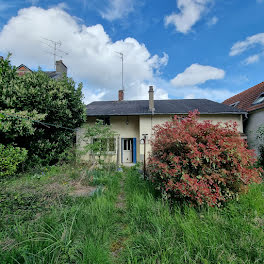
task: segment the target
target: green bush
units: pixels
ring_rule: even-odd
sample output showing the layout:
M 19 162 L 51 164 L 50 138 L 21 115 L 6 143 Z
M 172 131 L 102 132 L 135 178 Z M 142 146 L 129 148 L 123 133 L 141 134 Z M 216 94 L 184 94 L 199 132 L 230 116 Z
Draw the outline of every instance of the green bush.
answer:
M 19 77 L 16 73 L 16 68 L 12 66 L 9 59 L 10 55 L 5 59 L 0 61 L 0 124 L 0 144 L 9 145 L 15 145 L 28 150 L 27 167 L 31 167 L 48 165 L 52 165 L 58 162 L 62 154 L 73 146 L 75 138 L 75 129 L 81 126 L 85 119 L 85 108 L 83 103 L 82 84 L 77 84 L 70 78 L 65 75 L 59 80 L 52 79 L 44 72 L 40 71 L 29 73 Z
M 1 144 L 0 145 L 0 179 L 4 177 L 11 176 L 16 172 L 20 164 L 24 162 L 26 160 L 27 156 L 27 150 L 22 148 L 11 146 L 13 145 L 5 146 Z

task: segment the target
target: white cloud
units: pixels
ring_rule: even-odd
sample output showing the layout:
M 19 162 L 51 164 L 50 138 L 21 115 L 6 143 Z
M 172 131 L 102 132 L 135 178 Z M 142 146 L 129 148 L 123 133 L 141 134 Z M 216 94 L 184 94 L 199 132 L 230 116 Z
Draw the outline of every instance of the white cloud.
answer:
M 207 25 L 210 27 L 216 24 L 217 24 L 218 20 L 219 20 L 218 17 L 215 16 L 213 17 L 208 21 Z
M 119 57 L 115 52 L 124 52 L 124 71 L 126 94 L 126 99 L 142 98 L 148 95 L 146 88 L 146 84 L 155 82 L 155 79 L 162 66 L 167 64 L 168 58 L 167 53 L 160 57 L 157 54 L 152 56 L 144 44 L 140 43 L 135 38 L 129 38 L 123 39 L 113 42 L 104 29 L 102 25 L 87 26 L 58 7 L 54 8 L 45 9 L 34 7 L 19 10 L 18 15 L 9 20 L 0 33 L 0 51 L 4 53 L 13 52 L 12 61 L 15 65 L 24 64 L 31 68 L 36 68 L 40 66 L 44 69 L 53 69 L 53 56 L 44 52 L 50 47 L 46 47 L 40 42 L 43 37 L 53 40 L 63 42 L 60 48 L 69 52 L 68 56 L 63 57 L 63 60 L 68 67 L 69 73 L 75 80 L 82 80 L 84 83 L 86 98 L 86 102 L 97 99 L 116 99 L 118 89 L 120 89 L 121 77 L 121 62 Z M 156 94 L 156 98 L 167 96 L 167 94 L 164 90 L 157 88 Z
M 236 42 L 232 47 L 229 54 L 231 56 L 235 56 L 240 54 L 256 46 L 257 45 L 264 46 L 264 33 L 261 33 L 248 37 L 243 41 Z
M 101 101 L 105 95 L 105 92 L 103 92 L 99 90 L 94 92 L 95 91 L 88 90 L 84 90 L 84 96 L 85 98 L 84 103 L 87 104 L 88 104 L 94 101 Z
M 60 9 L 66 9 L 64 10 L 70 9 L 67 3 L 63 2 L 59 3 L 54 7 L 56 7 Z
M 178 32 L 184 33 L 184 34 L 188 33 L 195 24 L 199 21 L 206 10 L 208 5 L 213 0 L 177 0 L 177 6 L 180 11 L 179 13 L 173 13 L 170 15 L 165 17 L 165 25 L 173 24 Z
M 246 64 L 246 65 L 255 63 L 259 61 L 261 54 L 256 54 L 251 56 L 250 56 L 244 60 L 244 64 Z
M 210 66 L 205 66 L 198 64 L 193 64 L 184 70 L 186 71 L 179 74 L 169 82 L 178 89 L 168 87 L 169 94 L 175 96 L 176 98 L 195 99 L 209 99 L 215 101 L 221 102 L 235 94 L 226 89 L 201 88 L 197 85 L 202 84 L 210 80 L 214 80 L 223 79 L 225 76 L 225 71 L 221 69 Z
M 172 84 L 177 87 L 192 86 L 199 85 L 197 84 L 202 84 L 209 80 L 215 80 L 224 78 L 225 74 L 225 71 L 211 66 L 205 66 L 198 64 L 192 64 L 192 65 L 187 68 L 186 68 L 184 72 L 179 74 L 173 79 L 171 81 Z
M 181 94 L 184 99 L 208 99 L 214 101 L 222 102 L 228 98 L 232 97 L 234 95 L 238 93 L 236 92 L 232 92 L 226 89 L 220 89 L 222 90 L 207 88 L 191 87 L 188 89 L 182 89 L 178 91 L 177 92 Z
M 149 97 L 148 90 L 149 92 L 149 85 L 155 84 L 154 87 L 155 99 L 168 99 L 168 94 L 163 88 L 159 88 L 158 82 L 157 84 L 155 79 L 152 83 L 144 83 L 137 81 L 134 82 L 132 86 L 134 87 L 133 93 L 129 92 L 128 95 L 128 97 L 126 91 L 125 92 L 125 99 L 128 100 L 138 100 L 142 99 L 143 100 L 147 100 Z
M 134 0 L 108 0 L 108 6 L 105 10 L 100 12 L 101 16 L 106 19 L 110 21 L 111 21 L 122 18 L 126 16 L 131 12 L 134 10 Z

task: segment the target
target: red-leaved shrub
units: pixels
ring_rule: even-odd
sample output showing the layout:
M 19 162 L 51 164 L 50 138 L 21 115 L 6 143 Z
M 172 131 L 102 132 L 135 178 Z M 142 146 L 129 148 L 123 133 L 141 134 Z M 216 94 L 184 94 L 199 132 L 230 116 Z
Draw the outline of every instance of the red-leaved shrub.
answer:
M 256 160 L 253 151 L 247 149 L 247 145 L 238 132 L 236 123 L 213 124 L 209 121 L 198 121 L 199 114 L 197 110 L 189 113 L 189 115 L 183 119 L 175 116 L 173 120 L 160 125 L 155 126 L 153 139 L 151 143 L 152 147 L 152 151 L 148 161 L 148 170 L 149 178 L 156 186 L 167 198 L 185 201 L 194 205 L 201 205 L 206 204 L 210 206 L 218 206 L 230 199 L 236 197 L 239 193 L 247 190 L 247 186 L 252 183 L 260 183 L 262 171 L 253 167 Z

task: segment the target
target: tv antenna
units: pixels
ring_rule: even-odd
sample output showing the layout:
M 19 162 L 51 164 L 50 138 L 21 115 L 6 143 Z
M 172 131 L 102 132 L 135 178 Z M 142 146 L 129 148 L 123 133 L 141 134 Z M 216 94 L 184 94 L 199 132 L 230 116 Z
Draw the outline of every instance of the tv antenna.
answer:
M 45 51 L 48 53 L 52 55 L 53 55 L 54 61 L 54 67 L 56 70 L 56 63 L 57 57 L 63 58 L 62 57 L 62 55 L 69 55 L 69 53 L 65 51 L 60 49 L 59 46 L 60 48 L 62 44 L 61 41 L 56 41 L 45 38 L 41 38 L 44 39 L 46 42 L 41 41 L 42 43 L 46 45 L 52 49 L 52 52 L 48 51 Z
M 121 60 L 122 74 L 122 89 L 124 92 L 124 64 L 123 66 L 124 62 L 124 54 L 121 52 L 116 52 L 115 50 L 116 53 L 120 55 Z

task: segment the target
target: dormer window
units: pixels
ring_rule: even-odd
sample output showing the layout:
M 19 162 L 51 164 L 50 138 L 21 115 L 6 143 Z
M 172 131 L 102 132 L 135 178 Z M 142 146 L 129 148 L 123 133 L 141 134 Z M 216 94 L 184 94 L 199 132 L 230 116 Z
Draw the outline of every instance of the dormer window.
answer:
M 237 105 L 241 102 L 239 101 L 236 102 L 229 105 L 232 107 L 237 107 Z
M 264 93 L 262 93 L 252 104 L 254 105 L 259 104 L 264 102 Z

